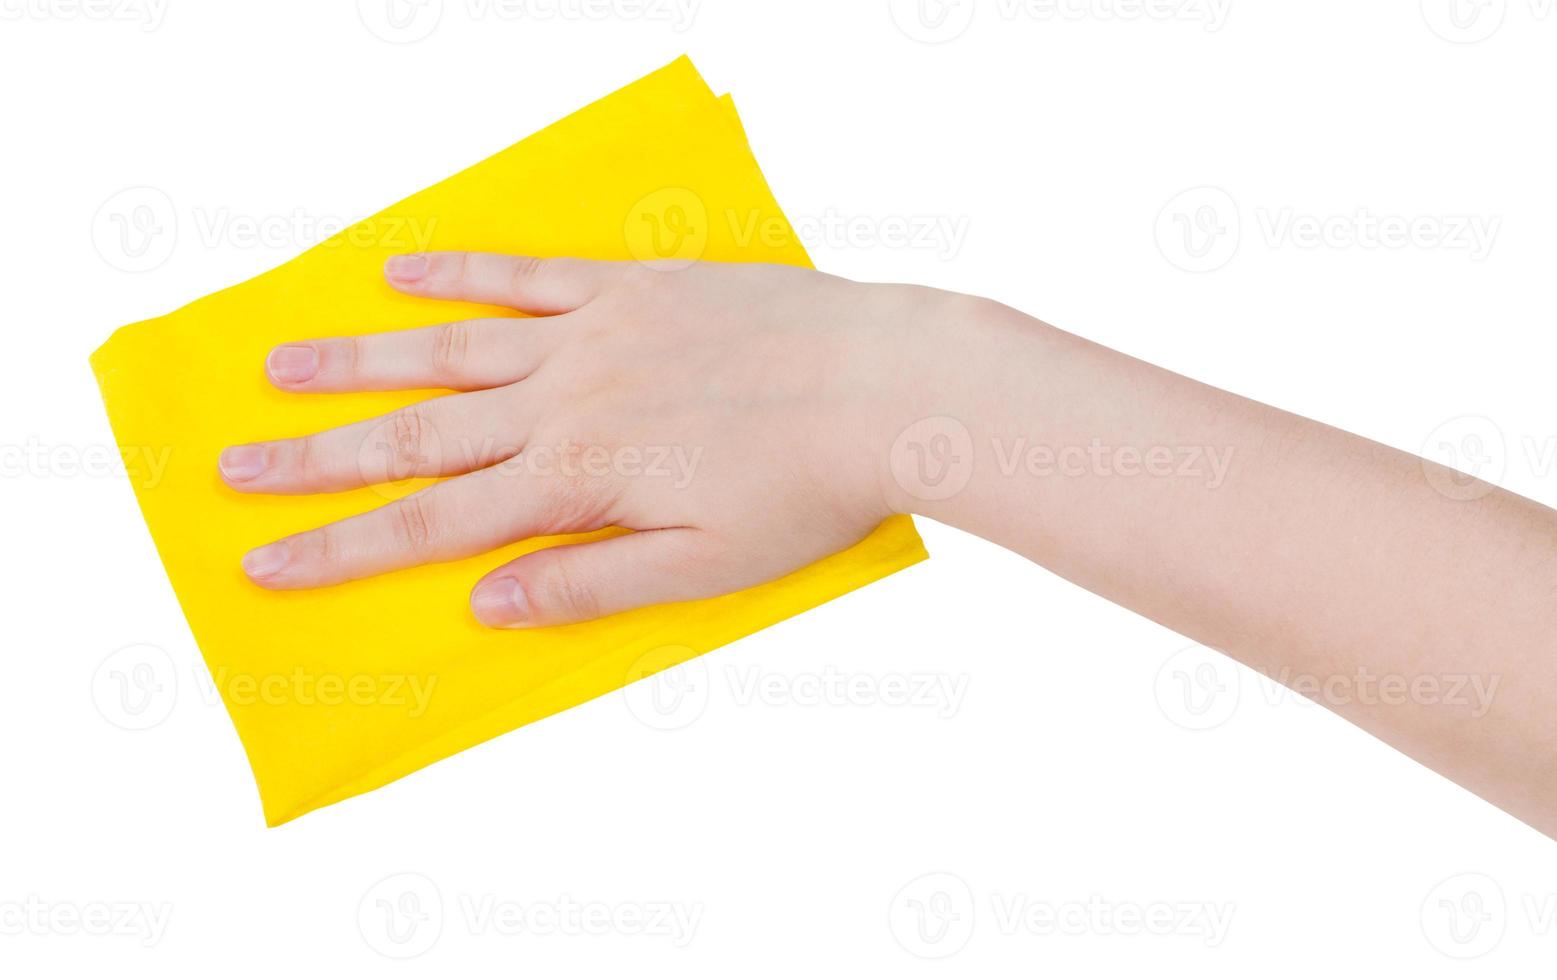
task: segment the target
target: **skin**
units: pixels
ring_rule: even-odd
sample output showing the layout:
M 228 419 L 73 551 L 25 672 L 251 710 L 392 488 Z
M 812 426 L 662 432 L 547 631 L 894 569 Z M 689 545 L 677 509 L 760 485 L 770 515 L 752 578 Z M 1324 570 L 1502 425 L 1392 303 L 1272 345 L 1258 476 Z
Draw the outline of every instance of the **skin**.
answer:
M 228 448 L 220 460 L 224 481 L 244 493 L 320 493 L 415 475 L 450 478 L 377 510 L 259 548 L 244 557 L 245 573 L 265 589 L 310 588 L 488 551 L 526 537 L 621 526 L 637 533 L 539 551 L 493 570 L 472 589 L 471 610 L 486 626 L 520 628 L 582 621 L 638 606 L 713 596 L 768 581 L 859 541 L 890 514 L 919 513 L 1008 547 L 1086 588 L 1277 678 L 1548 834 L 1557 836 L 1557 632 L 1557 512 L 1433 463 L 1176 375 L 1081 339 L 991 301 L 912 286 L 863 284 L 789 267 L 700 263 L 685 268 L 439 252 L 390 259 L 387 280 L 406 294 L 505 305 L 534 318 L 478 320 L 362 337 L 299 341 L 271 352 L 266 371 L 279 388 L 298 393 L 441 387 L 457 391 L 387 417 L 308 437 Z M 660 451 L 682 454 L 672 473 L 642 463 Z

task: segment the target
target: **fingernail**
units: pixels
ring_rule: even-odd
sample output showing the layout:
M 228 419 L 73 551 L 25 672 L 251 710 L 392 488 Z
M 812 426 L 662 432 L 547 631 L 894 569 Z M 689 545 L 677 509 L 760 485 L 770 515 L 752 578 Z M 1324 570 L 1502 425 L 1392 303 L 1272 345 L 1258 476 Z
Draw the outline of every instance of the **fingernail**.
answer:
M 474 590 L 471 599 L 471 606 L 477 618 L 482 624 L 492 627 L 509 627 L 523 625 L 530 612 L 528 600 L 518 580 L 508 577 L 502 577 L 484 582 Z
M 250 551 L 241 560 L 242 567 L 248 576 L 255 579 L 263 579 L 274 575 L 286 565 L 289 554 L 289 547 L 286 542 L 276 542 Z
M 319 363 L 317 351 L 310 346 L 298 345 L 286 345 L 275 348 L 269 355 L 266 362 L 267 370 L 271 378 L 279 382 L 288 383 L 298 383 L 305 382 L 313 378 L 317 372 Z
M 233 446 L 223 450 L 219 458 L 219 468 L 222 474 L 231 481 L 240 482 L 251 480 L 263 473 L 266 467 L 266 451 L 264 447 L 256 445 Z
M 427 257 L 423 254 L 393 255 L 385 263 L 385 273 L 389 278 L 401 281 L 414 281 L 423 277 L 428 270 L 429 264 Z

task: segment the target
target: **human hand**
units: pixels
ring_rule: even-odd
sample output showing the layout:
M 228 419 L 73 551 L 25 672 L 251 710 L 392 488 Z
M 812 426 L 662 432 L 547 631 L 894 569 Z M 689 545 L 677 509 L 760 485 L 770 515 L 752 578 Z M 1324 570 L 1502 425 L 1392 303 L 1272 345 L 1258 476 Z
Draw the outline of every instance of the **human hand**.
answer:
M 532 259 L 477 252 L 394 256 L 385 267 L 391 286 L 411 295 L 509 306 L 534 317 L 476 319 L 420 329 L 291 343 L 270 352 L 266 372 L 276 386 L 296 394 L 445 387 L 462 392 L 424 401 L 389 415 L 301 438 L 229 447 L 220 458 L 222 478 L 236 491 L 279 494 L 332 492 L 409 477 L 451 477 L 367 513 L 256 548 L 242 559 L 247 576 L 266 589 L 310 589 L 426 563 L 464 558 L 531 537 L 622 527 L 638 533 L 538 550 L 496 569 L 475 585 L 470 602 L 478 619 L 489 626 L 520 627 L 576 622 L 643 605 L 715 596 L 771 580 L 858 542 L 892 512 L 886 454 L 902 417 L 904 379 L 921 358 L 903 341 L 905 324 L 949 294 L 911 287 L 866 285 L 787 266 L 700 263 L 682 269 L 571 259 Z

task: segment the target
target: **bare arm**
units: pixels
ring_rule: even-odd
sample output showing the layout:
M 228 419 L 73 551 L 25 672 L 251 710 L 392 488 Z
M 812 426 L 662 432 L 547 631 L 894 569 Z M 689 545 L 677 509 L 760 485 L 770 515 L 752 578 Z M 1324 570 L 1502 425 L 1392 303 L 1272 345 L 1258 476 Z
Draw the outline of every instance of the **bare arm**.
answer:
M 943 500 L 921 499 L 942 491 L 899 480 L 899 505 L 999 542 L 1087 588 L 1284 682 L 1541 830 L 1557 833 L 1557 511 L 1409 454 L 1199 383 L 1096 345 L 1004 308 L 982 305 L 960 331 L 980 338 L 967 348 L 986 384 L 974 391 L 926 399 L 920 409 L 966 421 L 975 462 L 965 488 Z M 1153 452 L 1164 465 L 1149 470 L 1145 461 Z
M 243 561 L 251 580 L 265 588 L 309 588 L 487 551 L 521 538 L 618 526 L 640 533 L 530 553 L 473 582 L 472 611 L 486 625 L 520 629 L 586 620 L 637 606 L 711 596 L 766 581 L 855 543 L 894 511 L 920 513 L 1009 547 L 1077 583 L 1285 682 L 1545 832 L 1557 837 L 1557 512 L 1379 444 L 1192 381 L 1083 340 L 992 302 L 917 287 L 866 285 L 787 267 L 700 264 L 677 270 L 611 263 L 440 253 L 391 260 L 387 278 L 407 294 L 505 304 L 536 318 L 479 320 L 395 333 L 299 341 L 274 351 L 266 367 L 277 386 L 300 394 L 362 389 L 442 387 L 459 391 L 390 416 L 307 437 L 230 447 L 220 465 L 233 488 L 254 493 L 317 493 L 414 475 L 450 478 L 375 511 L 257 548 Z M 569 469 L 562 454 L 582 448 L 602 460 L 637 458 L 652 448 L 675 450 L 686 472 Z M 398 460 L 363 454 L 363 446 L 397 446 Z

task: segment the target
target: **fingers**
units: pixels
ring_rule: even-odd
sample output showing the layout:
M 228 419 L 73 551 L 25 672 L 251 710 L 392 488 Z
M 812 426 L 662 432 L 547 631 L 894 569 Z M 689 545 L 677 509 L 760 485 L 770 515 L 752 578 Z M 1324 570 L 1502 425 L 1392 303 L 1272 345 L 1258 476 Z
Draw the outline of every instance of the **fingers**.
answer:
M 445 387 L 466 390 L 502 386 L 526 377 L 539 364 L 548 334 L 538 322 L 512 318 L 484 318 L 419 329 L 290 343 L 271 350 L 266 366 L 267 374 L 279 388 L 298 391 L 324 392 Z M 576 309 L 597 296 L 619 272 L 617 264 L 569 258 L 543 259 L 474 252 L 434 252 L 395 256 L 386 262 L 385 276 L 393 287 L 414 295 L 504 305 L 529 313 L 556 315 Z
M 391 286 L 403 292 L 420 296 L 500 305 L 535 314 L 554 314 L 572 311 L 593 300 L 620 272 L 616 263 L 567 258 L 537 258 L 475 252 L 432 252 L 393 256 L 385 263 L 385 276 Z
M 485 318 L 443 324 L 431 327 L 288 343 L 272 350 L 266 362 L 267 375 L 278 388 L 300 392 L 334 392 L 436 388 L 468 390 L 499 387 L 525 378 L 539 365 L 552 332 L 546 321 L 533 318 Z
M 227 485 L 242 492 L 284 494 L 332 492 L 416 477 L 445 476 L 468 472 L 512 456 L 522 447 L 525 411 L 521 386 L 445 396 L 414 404 L 387 415 L 304 437 L 229 447 L 221 455 L 218 468 Z
M 646 605 L 703 598 L 728 592 L 747 584 L 724 580 L 712 567 L 713 548 L 707 533 L 690 527 L 643 531 L 591 543 L 553 547 L 531 553 L 493 571 L 476 586 L 471 595 L 471 608 L 480 622 L 491 627 L 518 628 L 579 622 Z
M 602 517 L 610 505 L 609 487 L 533 475 L 521 466 L 494 466 L 425 488 L 375 510 L 254 549 L 242 558 L 243 571 L 257 584 L 270 589 L 298 589 L 325 586 L 428 563 L 453 560 L 485 552 L 528 537 L 597 529 L 610 523 Z

